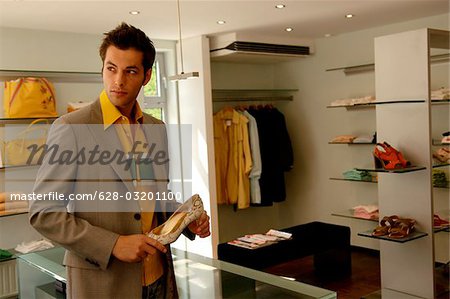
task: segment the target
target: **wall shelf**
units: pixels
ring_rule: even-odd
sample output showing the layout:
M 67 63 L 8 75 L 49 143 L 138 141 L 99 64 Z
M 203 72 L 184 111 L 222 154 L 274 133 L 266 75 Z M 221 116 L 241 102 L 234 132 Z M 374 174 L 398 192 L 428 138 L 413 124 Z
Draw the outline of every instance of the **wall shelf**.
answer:
M 31 121 L 39 119 L 43 119 L 51 121 L 57 120 L 58 116 L 56 117 L 42 117 L 24 118 L 10 118 L 0 117 L 0 125 L 6 124 L 23 123 L 28 123 Z
M 378 182 L 374 180 L 370 181 L 361 180 L 357 180 L 342 178 L 341 178 L 332 177 L 328 179 L 332 180 L 343 181 L 355 182 L 372 183 L 376 183 Z
M 398 169 L 394 169 L 390 170 L 382 168 L 356 168 L 356 170 L 361 171 L 375 172 L 392 173 L 405 173 L 419 171 L 427 169 L 425 168 L 427 167 L 419 166 L 413 166 L 411 167 L 404 168 Z
M 212 89 L 212 98 L 213 102 L 234 102 L 257 101 L 268 101 L 272 102 L 283 101 L 293 101 L 293 93 L 298 92 L 298 89 Z
M 1 165 L 0 170 L 9 169 L 17 169 L 33 167 L 38 167 L 41 165 L 39 164 L 31 164 L 29 165 L 10 165 L 2 166 Z
M 372 230 L 367 231 L 358 233 L 359 236 L 388 241 L 399 243 L 404 243 L 412 241 L 417 239 L 422 238 L 428 235 L 429 234 L 417 231 L 412 232 L 406 237 L 397 239 L 391 238 L 387 236 L 374 236 L 372 235 L 373 230 Z
M 368 142 L 356 142 L 358 143 L 350 142 L 328 142 L 328 144 L 339 144 L 343 145 L 341 144 L 352 145 L 373 145 L 376 143 Z
M 69 82 L 92 83 L 102 83 L 102 74 L 99 72 L 90 72 L 68 71 L 48 71 L 26 70 L 10 70 L 0 69 L 0 80 L 4 81 L 9 80 L 14 80 L 21 77 L 44 77 L 54 82 Z
M 15 215 L 27 214 L 28 212 L 28 208 L 26 209 L 21 209 L 9 211 L 0 211 L 0 218 L 4 217 L 17 216 Z
M 340 71 L 342 70 L 346 75 L 349 74 L 353 74 L 365 72 L 371 72 L 375 70 L 375 64 L 373 63 L 369 63 L 367 64 L 363 64 L 350 66 L 333 68 L 329 69 L 326 69 L 326 71 Z M 444 54 L 431 55 L 430 58 L 430 63 L 433 64 L 438 63 L 449 62 L 450 60 L 450 53 L 446 53 Z
M 448 146 L 446 147 L 450 146 L 450 144 L 448 143 L 443 143 L 442 144 L 441 139 L 433 139 L 432 141 L 432 145 L 435 146 Z
M 353 209 L 348 209 L 344 211 L 335 212 L 330 215 L 335 216 L 341 217 L 354 219 L 368 221 L 372 222 L 376 222 L 378 223 L 379 218 L 366 218 L 355 216 L 354 213 Z

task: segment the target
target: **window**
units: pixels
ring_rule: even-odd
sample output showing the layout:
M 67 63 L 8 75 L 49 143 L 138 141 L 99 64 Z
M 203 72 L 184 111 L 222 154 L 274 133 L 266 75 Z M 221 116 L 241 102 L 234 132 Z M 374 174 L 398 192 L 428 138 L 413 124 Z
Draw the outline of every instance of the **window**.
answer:
M 152 69 L 152 76 L 150 81 L 144 87 L 144 92 L 143 111 L 149 114 L 158 119 L 163 120 L 165 119 L 166 101 L 165 78 L 165 74 L 164 55 L 161 53 L 157 53 L 156 57 L 155 62 Z

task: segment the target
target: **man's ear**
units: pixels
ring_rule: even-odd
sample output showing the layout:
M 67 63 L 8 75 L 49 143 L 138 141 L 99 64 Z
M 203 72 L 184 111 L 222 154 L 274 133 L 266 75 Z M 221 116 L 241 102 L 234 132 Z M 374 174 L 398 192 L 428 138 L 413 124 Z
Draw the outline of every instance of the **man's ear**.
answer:
M 150 69 L 146 71 L 148 72 L 146 72 L 144 80 L 142 85 L 144 86 L 150 81 L 152 73 L 152 69 L 150 67 Z

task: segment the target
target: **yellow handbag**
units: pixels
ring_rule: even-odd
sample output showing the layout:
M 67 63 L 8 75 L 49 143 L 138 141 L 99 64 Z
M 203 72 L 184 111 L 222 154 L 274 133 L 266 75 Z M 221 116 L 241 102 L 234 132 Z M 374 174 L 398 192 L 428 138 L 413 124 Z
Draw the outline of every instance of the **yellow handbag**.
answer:
M 5 142 L 4 147 L 4 166 L 31 165 L 36 165 L 43 152 L 43 148 L 39 150 L 35 153 L 30 161 L 28 161 L 32 153 L 32 149 L 28 149 L 29 146 L 36 145 L 37 149 L 41 146 L 45 144 L 49 127 L 48 121 L 44 119 L 37 119 L 31 123 L 28 127 L 17 135 L 18 138 Z M 31 133 L 36 131 L 40 131 L 38 137 L 32 138 L 28 138 Z M 33 126 L 37 124 L 37 123 L 45 122 L 46 125 Z
M 18 78 L 20 79 L 9 81 L 5 81 L 4 90 L 4 111 L 5 117 L 14 118 L 54 117 L 57 116 L 55 100 L 55 95 L 54 88 L 51 82 L 44 78 Z

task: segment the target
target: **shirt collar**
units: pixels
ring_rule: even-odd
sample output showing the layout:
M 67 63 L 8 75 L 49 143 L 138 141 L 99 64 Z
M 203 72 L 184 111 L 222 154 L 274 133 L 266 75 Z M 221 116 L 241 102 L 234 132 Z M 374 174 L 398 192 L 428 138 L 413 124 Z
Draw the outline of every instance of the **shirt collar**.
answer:
M 100 101 L 103 119 L 104 128 L 105 130 L 124 116 L 122 114 L 112 103 L 109 99 L 104 89 L 100 95 Z M 135 118 L 138 123 L 142 123 L 143 117 L 143 113 L 137 101 L 136 100 L 135 107 Z

